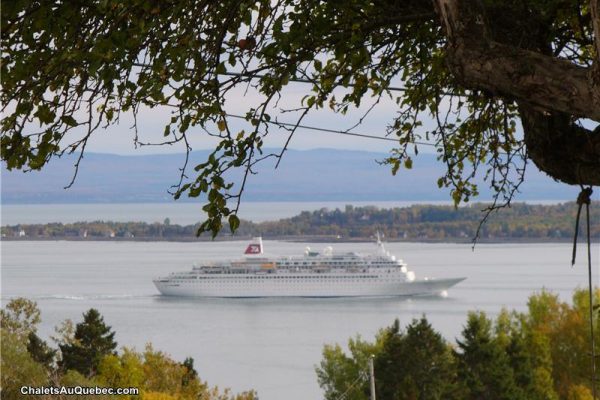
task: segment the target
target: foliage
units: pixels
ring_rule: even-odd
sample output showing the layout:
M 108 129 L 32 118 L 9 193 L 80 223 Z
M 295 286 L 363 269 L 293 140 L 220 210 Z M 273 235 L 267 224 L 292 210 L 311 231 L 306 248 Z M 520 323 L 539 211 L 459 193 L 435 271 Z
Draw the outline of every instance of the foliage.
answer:
M 375 367 L 377 374 L 377 397 L 384 399 L 410 400 L 415 399 L 423 400 L 430 399 L 460 399 L 456 384 L 456 369 L 450 348 L 439 333 L 435 332 L 426 319 L 422 317 L 408 325 L 405 332 L 400 332 L 398 321 L 388 331 L 382 350 L 376 358 Z
M 559 398 L 553 388 L 552 371 L 552 360 L 550 354 L 549 340 L 544 336 L 531 331 L 525 324 L 525 320 L 523 315 L 502 310 L 496 319 L 495 328 L 495 339 L 507 355 L 514 374 L 515 383 L 523 392 L 527 399 L 553 400 Z
M 56 380 L 55 384 L 67 387 L 76 387 L 74 386 L 88 387 L 101 386 L 101 383 L 94 377 L 88 377 L 84 376 L 75 370 L 68 370 L 62 374 L 58 374 L 53 377 Z M 81 400 L 110 399 L 110 396 L 102 395 L 83 395 L 79 396 L 74 397 Z M 66 400 L 73 397 L 65 395 L 63 396 L 52 396 L 57 397 L 61 400 Z
M 464 388 L 467 393 L 465 397 L 469 399 L 476 399 L 483 398 L 492 400 L 511 399 L 524 399 L 524 395 L 515 382 L 514 372 L 510 365 L 510 359 L 497 341 L 493 339 L 491 329 L 491 321 L 482 313 L 470 313 L 465 327 L 462 333 L 463 339 L 457 341 L 458 347 L 457 355 L 459 380 L 464 383 Z
M 577 290 L 573 295 L 572 306 L 559 301 L 556 295 L 544 292 L 530 298 L 529 305 L 529 314 L 526 321 L 532 333 L 545 337 L 549 344 L 549 351 L 553 366 L 552 377 L 556 391 L 561 398 L 566 398 L 576 385 L 588 386 L 590 381 L 590 338 L 588 317 L 589 307 L 589 296 L 586 290 Z M 600 328 L 600 314 L 595 311 L 594 326 L 596 333 Z M 600 299 L 600 291 L 594 290 L 594 297 L 595 305 Z M 596 334 L 596 349 L 600 344 L 600 338 Z
M 123 399 L 204 400 L 257 400 L 257 394 L 252 390 L 234 394 L 228 389 L 221 390 L 202 381 L 194 367 L 194 360 L 190 357 L 179 363 L 163 352 L 157 351 L 149 343 L 143 352 L 138 352 L 133 349 L 125 348 L 119 353 L 115 351 L 114 334 L 97 311 L 92 309 L 85 313 L 83 321 L 75 325 L 68 319 L 57 328 L 57 337 L 52 338 L 61 351 L 53 349 L 35 334 L 35 326 L 41 315 L 34 302 L 21 298 L 10 301 L 2 311 L 3 321 L 10 321 L 1 328 L 1 384 L 2 398 L 13 400 L 40 396 L 22 396 L 20 390 L 22 386 L 111 387 L 132 387 L 140 389 L 140 395 L 118 396 Z M 106 396 L 82 395 L 76 398 L 110 398 Z M 55 356 L 59 356 L 58 366 L 54 362 Z M 67 397 L 61 395 L 51 397 L 61 399 Z M 29 332 L 29 336 L 23 336 L 23 332 Z
M 182 386 L 187 386 L 192 382 L 198 377 L 198 374 L 194 367 L 194 362 L 193 358 L 189 357 L 187 357 L 181 365 L 186 369 L 186 371 L 183 376 L 182 379 Z
M 253 391 L 242 393 L 234 396 L 227 390 L 222 392 L 215 388 L 210 388 L 206 383 L 201 381 L 193 367 L 193 359 L 188 357 L 183 363 L 179 363 L 163 352 L 154 350 L 151 345 L 147 345 L 144 351 L 140 353 L 132 349 L 124 348 L 120 355 L 111 354 L 103 358 L 100 363 L 96 379 L 103 384 L 112 387 L 119 387 L 132 386 L 141 389 L 141 399 L 163 399 L 194 400 L 198 399 L 215 400 L 252 400 L 256 397 Z
M 48 370 L 52 369 L 57 351 L 50 348 L 47 343 L 37 336 L 34 332 L 30 332 L 28 338 L 27 349 L 34 361 L 35 361 L 43 366 Z
M 23 396 L 20 391 L 21 386 L 28 386 L 37 387 L 42 386 L 48 382 L 48 378 L 47 373 L 43 365 L 39 364 L 33 359 L 21 337 L 16 333 L 3 328 L 1 331 L 1 382 L 2 398 L 8 400 L 13 400 L 27 398 L 34 398 L 37 396 Z
M 25 341 L 31 332 L 36 333 L 37 325 L 41 321 L 40 312 L 35 302 L 24 298 L 15 298 L 8 303 L 4 309 L 0 310 L 1 328 L 17 336 L 20 340 Z
M 101 359 L 105 356 L 113 353 L 118 344 L 114 341 L 115 332 L 111 332 L 111 328 L 105 324 L 103 318 L 97 310 L 92 308 L 83 315 L 84 320 L 76 325 L 74 336 L 76 342 L 59 345 L 62 356 L 60 366 L 66 370 L 72 369 L 77 371 L 85 376 L 93 376 L 96 372 Z
M 206 385 L 199 381 L 196 376 L 192 378 L 188 367 L 171 359 L 165 354 L 159 351 L 155 351 L 149 344 L 143 353 L 144 386 L 151 391 L 163 392 L 170 393 L 181 399 L 196 399 L 207 389 Z
M 149 392 L 144 392 L 144 393 L 141 398 L 144 400 L 177 400 L 177 397 L 165 393 Z
M 416 205 L 404 208 L 385 209 L 372 206 L 360 207 L 347 206 L 344 210 L 323 209 L 311 212 L 305 211 L 295 217 L 258 223 L 242 220 L 236 234 L 240 236 L 261 236 L 271 238 L 302 236 L 312 236 L 369 239 L 377 229 L 389 239 L 466 241 L 475 237 L 485 204 L 474 204 L 468 207 L 455 208 L 450 206 Z M 573 235 L 573 224 L 577 207 L 573 202 L 555 205 L 534 205 L 517 203 L 499 213 L 493 213 L 479 231 L 480 238 L 495 240 L 520 240 L 525 238 L 539 240 L 571 240 Z M 97 222 L 65 224 L 55 223 L 40 225 L 21 225 L 2 227 L 2 233 L 9 237 L 18 237 L 20 230 L 26 231 L 25 239 L 31 239 L 122 240 L 144 240 L 149 239 L 176 240 L 191 240 L 198 225 L 179 226 L 181 225 L 135 222 Z M 596 238 L 600 233 L 600 226 L 592 221 L 600 221 L 600 208 L 594 203 L 591 208 L 591 235 Z
M 41 313 L 35 302 L 24 298 L 14 298 L 0 311 L 1 325 L 0 333 L 1 381 L 2 398 L 10 399 L 31 398 L 36 396 L 23 396 L 20 391 L 22 386 L 41 386 L 48 383 L 48 373 L 53 364 L 55 351 L 51 350 L 36 334 L 37 326 L 41 320 Z
M 288 128 L 290 139 L 308 113 L 321 108 L 344 114 L 363 104 L 369 109 L 385 98 L 397 103 L 396 117 L 390 117 L 389 132 L 398 138 L 398 145 L 387 160 L 394 173 L 402 166 L 409 170 L 422 140 L 434 145 L 447 170 L 437 184 L 450 187 L 455 204 L 477 196 L 476 175 L 482 174 L 502 202 L 509 202 L 522 180 L 526 158 L 524 143 L 517 132 L 523 97 L 520 91 L 482 90 L 479 85 L 460 78 L 449 66 L 450 39 L 430 1 L 372 1 L 332 2 L 280 0 L 276 1 L 164 2 L 153 0 L 106 0 L 74 5 L 45 0 L 32 3 L 24 1 L 7 2 L 2 9 L 2 112 L 2 157 L 8 168 L 41 169 L 53 156 L 80 151 L 76 169 L 95 130 L 117 123 L 123 114 L 133 114 L 136 145 L 144 142 L 138 137 L 136 116 L 143 110 L 161 109 L 170 114 L 164 122 L 165 143 L 182 143 L 189 150 L 188 135 L 202 130 L 219 141 L 209 159 L 193 168 L 197 175 L 189 178 L 186 158 L 174 195 L 205 196 L 208 219 L 198 229 L 216 234 L 227 222 L 233 232 L 240 222 L 236 215 L 246 178 L 253 173 L 253 165 L 268 157 L 282 158 L 282 153 L 263 154 L 263 141 L 274 128 L 287 128 L 274 116 L 282 110 L 297 123 Z M 592 65 L 594 38 L 589 8 L 585 1 L 489 1 L 482 2 L 486 7 L 485 19 L 491 40 L 584 67 Z M 243 128 L 236 129 L 227 107 L 244 89 L 251 90 L 256 97 L 242 113 Z M 292 105 L 280 100 L 292 91 L 292 82 L 303 82 L 305 97 Z M 240 167 L 245 179 L 234 189 L 227 174 Z M 565 115 L 570 123 L 582 114 L 575 111 Z
M 323 350 L 323 359 L 316 371 L 319 384 L 324 390 L 326 400 L 332 400 L 337 399 L 344 394 L 346 399 L 351 400 L 367 400 L 369 392 L 366 376 L 368 361 L 372 356 L 376 356 L 381 352 L 384 341 L 387 334 L 386 330 L 382 330 L 377 335 L 374 343 L 370 343 L 365 341 L 358 336 L 349 340 L 348 345 L 350 355 L 346 355 L 339 345 L 326 345 Z
M 124 387 L 128 386 L 141 388 L 145 379 L 143 364 L 140 356 L 130 349 L 124 348 L 121 355 L 111 354 L 103 357 L 98 367 L 98 372 L 97 379 L 104 384 L 111 387 Z
M 577 385 L 569 389 L 569 396 L 568 394 L 567 400 L 593 400 L 593 396 L 589 388 L 586 387 L 582 385 Z
M 149 344 L 143 353 L 138 353 L 131 349 L 125 348 L 121 355 L 109 354 L 101 360 L 98 371 L 97 379 L 108 386 L 115 387 L 134 386 L 144 391 L 143 397 L 155 398 L 162 396 L 166 397 L 171 396 L 178 399 L 198 399 L 208 388 L 197 378 L 197 374 L 191 378 L 189 374 L 189 369 L 173 360 L 165 354 L 159 351 L 155 351 Z
M 324 390 L 326 399 L 338 399 L 367 370 L 368 354 L 375 354 L 375 369 L 377 398 L 382 400 L 401 399 L 513 399 L 552 400 L 591 399 L 589 343 L 589 329 L 585 322 L 587 299 L 587 291 L 578 289 L 574 293 L 572 303 L 560 302 L 557 295 L 544 291 L 534 294 L 529 298 L 528 311 L 523 313 L 502 310 L 493 322 L 482 312 L 471 312 L 454 349 L 431 327 L 424 317 L 413 321 L 404 331 L 400 330 L 398 322 L 379 333 L 373 343 L 361 341 L 361 349 L 368 349 L 370 353 L 352 351 L 348 355 L 337 345 L 325 345 L 322 362 L 316 370 L 320 385 Z M 349 399 L 368 400 L 368 379 L 361 379 L 359 387 L 348 392 Z M 596 328 L 600 327 L 600 318 L 596 312 Z M 599 300 L 600 292 L 597 288 L 595 295 Z
M 62 323 L 55 327 L 55 332 L 56 336 L 50 336 L 51 340 L 55 342 L 59 347 L 62 345 L 74 345 L 78 343 L 78 341 L 75 337 L 75 325 L 71 319 L 65 319 Z

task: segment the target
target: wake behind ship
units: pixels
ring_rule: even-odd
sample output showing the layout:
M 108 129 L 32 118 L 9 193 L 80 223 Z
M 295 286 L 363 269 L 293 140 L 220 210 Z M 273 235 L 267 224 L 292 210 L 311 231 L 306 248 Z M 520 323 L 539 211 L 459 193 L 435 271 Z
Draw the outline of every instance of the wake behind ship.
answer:
M 385 250 L 378 233 L 377 238 L 377 251 L 371 254 L 364 255 L 352 252 L 348 253 L 334 253 L 331 247 L 326 247 L 322 253 L 312 251 L 307 247 L 303 256 L 264 257 L 262 238 L 256 238 L 246 247 L 245 258 L 226 262 L 205 262 L 186 272 L 177 272 L 154 280 L 155 285 L 161 294 L 171 296 L 240 298 L 257 297 L 367 297 L 432 295 L 443 294 L 448 289 L 467 278 L 427 279 L 416 279 L 414 272 L 409 270 L 406 264 Z

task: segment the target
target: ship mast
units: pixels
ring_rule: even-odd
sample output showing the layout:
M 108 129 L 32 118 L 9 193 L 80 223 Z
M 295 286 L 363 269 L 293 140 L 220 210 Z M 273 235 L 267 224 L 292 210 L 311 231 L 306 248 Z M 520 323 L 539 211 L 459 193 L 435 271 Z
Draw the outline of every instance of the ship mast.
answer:
M 379 250 L 381 254 L 386 254 L 386 253 L 382 239 L 381 241 L 382 236 L 379 231 L 376 231 L 376 238 L 377 242 L 376 243 Z

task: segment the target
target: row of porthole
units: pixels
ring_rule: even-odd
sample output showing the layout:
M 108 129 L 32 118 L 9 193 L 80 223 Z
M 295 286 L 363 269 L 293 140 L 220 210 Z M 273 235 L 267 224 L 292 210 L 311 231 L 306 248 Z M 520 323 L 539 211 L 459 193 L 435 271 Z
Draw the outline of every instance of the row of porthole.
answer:
M 195 285 L 204 284 L 214 285 L 233 284 L 231 283 L 240 284 L 245 284 L 249 282 L 246 280 L 239 280 L 217 281 L 199 281 L 192 281 Z M 334 280 L 329 280 L 313 281 L 310 283 L 364 283 L 364 280 L 355 279 L 349 280 L 339 279 Z M 284 283 L 301 283 L 297 281 L 290 279 L 284 279 L 282 280 L 278 280 L 273 282 Z M 371 283 L 393 283 L 402 282 L 402 280 L 397 280 L 397 282 L 386 280 L 372 281 Z M 266 281 L 258 281 L 261 283 L 269 283 Z
M 207 279 L 183 280 L 173 280 L 170 282 L 178 283 L 195 282 L 193 283 L 206 282 L 210 282 L 208 283 L 217 282 L 221 283 L 234 282 L 262 281 L 265 282 L 278 282 L 282 281 L 291 282 L 297 282 L 307 279 L 304 277 L 276 277 L 267 279 L 262 278 L 250 279 L 229 279 L 225 280 Z M 379 280 L 375 277 L 366 277 L 362 278 L 348 277 L 307 277 L 311 279 L 311 282 L 319 281 L 322 282 L 338 282 L 343 281 L 360 282 L 364 282 L 365 279 L 369 279 L 372 283 L 374 281 L 389 282 L 389 279 L 383 280 Z
M 284 279 L 291 280 L 289 279 L 298 280 L 315 279 L 323 281 L 327 281 L 343 279 L 360 280 L 369 279 L 373 280 L 379 278 L 376 276 L 341 276 L 343 277 L 335 276 L 293 276 L 289 277 L 279 276 L 272 276 L 268 277 L 256 277 L 234 278 L 235 279 L 251 280 L 270 281 L 276 281 Z M 230 281 L 230 279 L 220 277 L 214 278 L 209 278 L 202 277 L 195 279 L 179 279 L 171 280 L 171 282 L 177 282 L 182 283 L 201 280 L 202 281 L 209 281 L 218 280 L 222 282 Z

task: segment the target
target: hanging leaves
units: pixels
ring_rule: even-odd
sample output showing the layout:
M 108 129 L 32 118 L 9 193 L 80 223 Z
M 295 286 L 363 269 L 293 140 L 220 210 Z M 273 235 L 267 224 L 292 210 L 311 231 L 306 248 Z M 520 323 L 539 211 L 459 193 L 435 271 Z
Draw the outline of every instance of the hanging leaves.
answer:
M 187 158 L 173 192 L 176 199 L 184 195 L 204 198 L 208 217 L 198 231 L 218 234 L 225 218 L 234 232 L 238 225 L 236 215 L 243 190 L 256 162 L 283 154 L 263 154 L 263 140 L 276 120 L 268 114 L 279 110 L 278 101 L 287 86 L 301 80 L 306 95 L 297 107 L 286 110 L 299 123 L 309 111 L 326 107 L 342 115 L 368 102 L 388 98 L 398 104 L 395 116 L 390 115 L 389 134 L 397 136 L 398 144 L 387 160 L 393 173 L 413 167 L 412 155 L 418 152 L 416 142 L 426 141 L 437 146 L 439 158 L 448 169 L 437 185 L 450 188 L 456 205 L 477 195 L 476 176 L 483 176 L 504 203 L 510 200 L 522 180 L 526 155 L 517 131 L 519 111 L 513 100 L 469 88 L 456 81 L 447 68 L 446 49 L 447 41 L 431 2 L 353 1 L 349 2 L 279 1 L 162 2 L 157 0 L 104 0 L 75 4 L 42 0 L 34 3 L 20 1 L 4 2 L 2 9 L 2 62 L 0 66 L 3 108 L 1 154 L 8 168 L 42 169 L 53 156 L 82 151 L 95 131 L 119 122 L 122 112 L 138 116 L 141 110 L 162 110 L 155 115 L 168 115 L 161 130 L 166 144 L 180 143 L 189 152 L 188 135 L 203 133 L 216 137 L 219 143 L 207 161 L 194 167 L 197 175 L 188 177 Z M 514 42 L 540 43 L 578 65 L 590 65 L 593 52 L 588 8 L 580 3 L 526 1 L 521 8 L 501 1 L 486 1 L 495 35 Z M 245 106 L 246 131 L 236 135 L 226 108 L 227 100 L 239 95 L 235 88 L 255 91 L 257 100 Z M 227 174 L 235 168 L 242 169 L 242 178 L 234 185 Z M 506 29 L 506 16 L 516 12 L 512 29 Z M 143 145 L 134 120 L 137 144 Z

